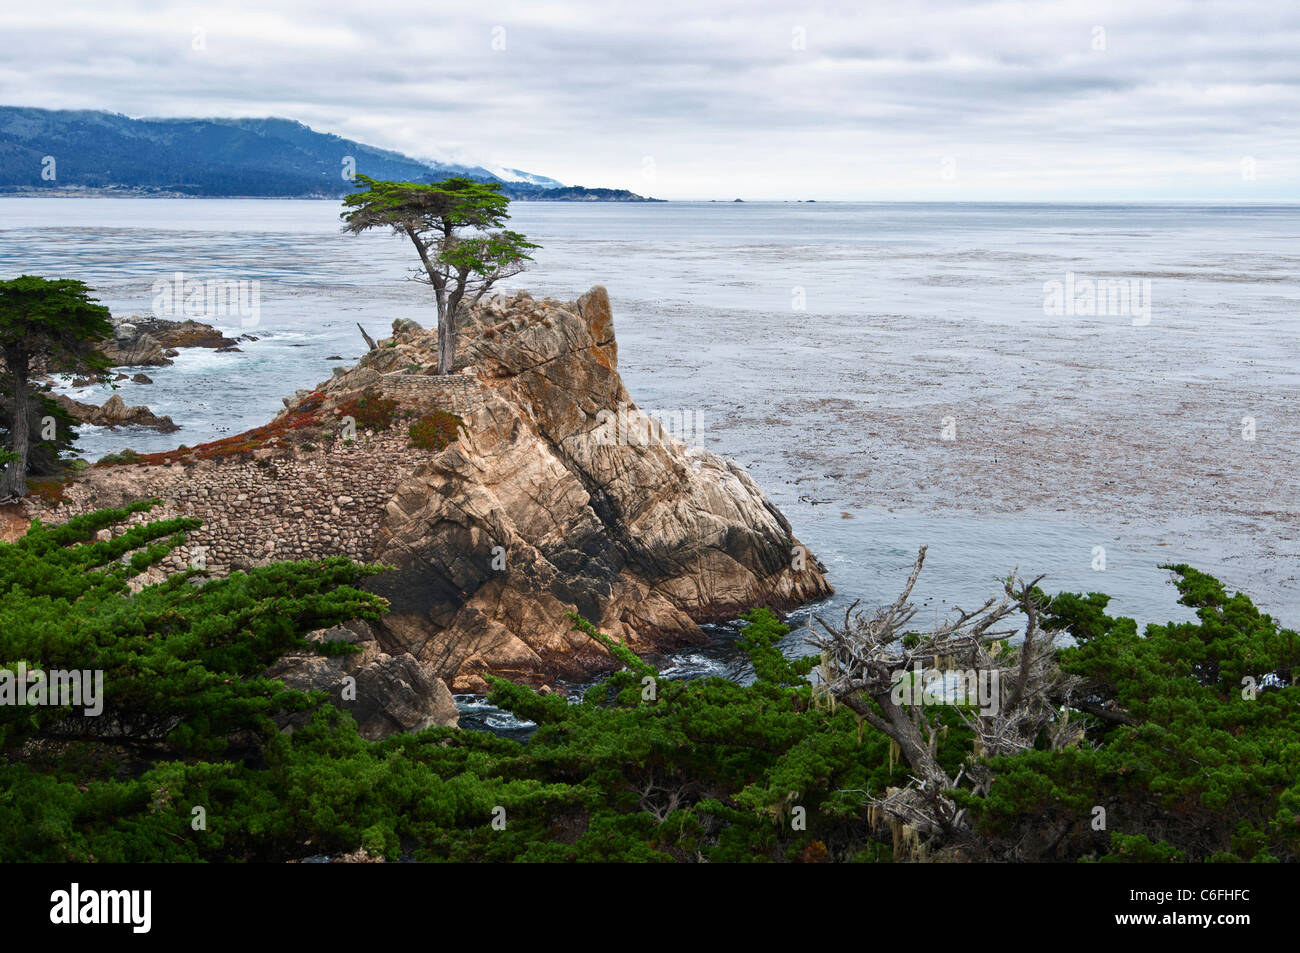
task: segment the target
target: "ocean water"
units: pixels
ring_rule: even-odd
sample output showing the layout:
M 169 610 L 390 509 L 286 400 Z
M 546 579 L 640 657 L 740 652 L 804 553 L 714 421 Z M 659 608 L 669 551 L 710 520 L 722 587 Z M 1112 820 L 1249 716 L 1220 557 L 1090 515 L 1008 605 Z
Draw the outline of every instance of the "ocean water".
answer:
M 1147 623 L 1190 618 L 1159 564 L 1185 561 L 1217 574 L 1292 625 L 1300 620 L 1291 472 L 1280 462 L 1300 448 L 1288 406 L 1300 381 L 1300 209 L 1290 207 L 764 203 L 572 204 L 520 203 L 511 224 L 542 245 L 530 270 L 505 286 L 568 300 L 601 283 L 613 299 L 623 378 L 641 407 L 702 413 L 705 445 L 747 467 L 827 568 L 838 593 L 828 604 L 794 613 L 796 624 L 816 610 L 833 616 L 855 598 L 870 606 L 892 601 L 922 543 L 930 552 L 915 598 L 924 615 L 980 603 L 1009 571 L 1047 575 L 1046 589 L 1110 592 L 1113 611 Z M 82 449 L 91 458 L 129 446 L 141 452 L 195 444 L 262 424 L 282 408 L 281 397 L 329 378 L 332 366 L 352 364 L 366 349 L 355 323 L 380 338 L 394 318 L 435 321 L 426 287 L 410 280 L 410 246 L 388 235 L 342 236 L 335 202 L 307 201 L 0 198 L 0 274 L 80 277 L 118 315 L 150 313 L 159 281 L 221 279 L 260 283 L 257 320 L 201 315 L 230 335 L 256 335 L 236 353 L 185 350 L 172 367 L 146 369 L 154 384 L 122 384 L 122 398 L 171 416 L 183 430 L 171 435 L 83 428 Z M 1046 442 L 1055 423 L 1118 408 L 1142 422 L 1144 399 L 1163 401 L 1151 417 L 1152 455 L 1172 481 L 1163 496 L 1153 461 L 1129 460 L 1119 477 L 1146 480 L 1145 494 L 1103 503 L 1072 492 L 1069 460 L 1037 475 L 1029 465 L 1008 473 L 1006 490 L 926 486 L 931 449 L 875 433 L 877 420 L 931 408 L 938 393 L 970 416 L 990 407 L 1028 416 Z M 1204 405 L 1232 412 L 1246 397 L 1267 407 L 1274 455 L 1242 468 L 1230 531 L 1210 498 L 1188 500 L 1158 445 Z M 1129 314 L 1046 316 L 1043 284 L 1071 274 L 1152 282 L 1151 334 L 1139 339 Z M 665 661 L 683 676 L 733 671 L 724 627 L 712 645 Z M 78 399 L 102 402 L 109 390 L 69 390 Z

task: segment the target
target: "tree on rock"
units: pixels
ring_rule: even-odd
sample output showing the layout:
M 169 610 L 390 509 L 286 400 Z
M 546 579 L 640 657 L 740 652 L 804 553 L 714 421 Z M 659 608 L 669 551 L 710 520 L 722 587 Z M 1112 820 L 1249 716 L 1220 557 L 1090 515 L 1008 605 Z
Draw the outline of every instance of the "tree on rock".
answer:
M 531 258 L 526 251 L 541 246 L 528 242 L 522 234 L 501 228 L 508 216 L 509 201 L 498 183 L 485 183 L 459 176 L 431 184 L 379 181 L 358 174 L 357 179 L 365 188 L 344 198 L 344 231 L 355 235 L 376 227 L 387 227 L 411 240 L 421 260 L 415 277 L 434 287 L 438 314 L 439 375 L 451 373 L 456 351 L 456 317 L 462 306 L 471 307 L 500 280 L 520 273 Z
M 74 279 L 48 279 L 27 275 L 0 282 L 0 351 L 5 363 L 5 386 L 13 394 L 10 421 L 10 452 L 4 455 L 5 468 L 0 485 L 0 499 L 22 498 L 26 493 L 26 479 L 30 449 L 30 379 L 34 362 L 39 361 L 44 370 L 100 377 L 109 369 L 109 361 L 95 346 L 114 332 L 109 309 L 90 297 L 90 288 Z

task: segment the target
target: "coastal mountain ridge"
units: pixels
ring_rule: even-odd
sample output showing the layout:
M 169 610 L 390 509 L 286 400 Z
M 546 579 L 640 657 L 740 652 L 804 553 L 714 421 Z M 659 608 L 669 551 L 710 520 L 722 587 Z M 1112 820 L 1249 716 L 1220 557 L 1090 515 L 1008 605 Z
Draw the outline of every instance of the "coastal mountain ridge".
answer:
M 331 134 L 318 132 L 298 121 L 282 118 L 138 118 L 97 110 L 54 110 L 0 105 L 0 194 L 79 194 L 84 192 L 206 197 L 338 198 L 352 190 L 349 171 L 382 180 L 430 182 L 456 175 L 499 184 L 512 200 L 583 201 L 653 201 L 626 190 L 567 186 L 552 178 L 520 170 L 417 159 Z

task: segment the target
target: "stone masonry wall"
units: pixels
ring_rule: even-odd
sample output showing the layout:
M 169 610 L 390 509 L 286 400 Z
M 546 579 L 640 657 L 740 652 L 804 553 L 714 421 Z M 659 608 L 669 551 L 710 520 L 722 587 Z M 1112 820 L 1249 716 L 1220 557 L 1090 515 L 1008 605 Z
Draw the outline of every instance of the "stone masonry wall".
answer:
M 339 434 L 332 443 L 313 450 L 282 448 L 255 451 L 251 460 L 232 458 L 184 463 L 174 460 L 162 466 L 126 465 L 92 469 L 65 491 L 63 505 L 52 507 L 30 501 L 46 524 L 56 524 L 106 505 L 106 490 L 118 483 L 129 488 L 129 498 L 160 497 L 164 503 L 131 519 L 132 523 L 179 517 L 197 517 L 204 526 L 187 534 L 187 545 L 174 551 L 163 565 L 168 571 L 181 569 L 200 559 L 213 575 L 274 561 L 317 559 L 339 554 L 362 562 L 373 560 L 385 506 L 404 477 L 431 456 L 431 452 L 410 446 L 406 419 L 397 417 L 388 431 L 357 430 L 355 443 L 347 444 Z M 372 388 L 399 401 L 398 409 L 424 413 L 438 407 L 466 418 L 485 403 L 487 392 L 471 375 L 430 376 L 396 373 L 381 376 Z
M 463 374 L 437 375 L 395 373 L 382 376 L 377 388 L 385 395 L 399 400 L 404 407 L 414 402 L 440 407 L 465 418 L 484 405 L 488 393 L 475 376 Z

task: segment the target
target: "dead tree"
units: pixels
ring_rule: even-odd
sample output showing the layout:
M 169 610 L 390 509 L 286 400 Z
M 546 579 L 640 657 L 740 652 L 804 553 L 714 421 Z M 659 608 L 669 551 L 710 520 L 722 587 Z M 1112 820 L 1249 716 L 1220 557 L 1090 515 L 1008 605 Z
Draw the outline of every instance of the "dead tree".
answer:
M 374 339 L 369 335 L 358 321 L 357 325 L 370 350 L 372 351 L 378 349 L 378 346 Z
M 856 612 L 857 601 L 847 609 L 842 626 L 833 626 L 816 616 L 823 631 L 811 639 L 822 651 L 821 692 L 891 739 L 891 757 L 901 756 L 913 772 L 907 786 L 883 792 L 863 792 L 873 826 L 887 819 L 893 827 L 896 853 L 901 845 L 915 855 L 921 834 L 946 839 L 964 827 L 962 815 L 950 793 L 961 784 L 983 795 L 994 780 L 981 758 L 1013 754 L 1033 747 L 1041 735 L 1053 749 L 1068 747 L 1082 738 L 1082 726 L 1069 723 L 1067 702 L 1075 681 L 1058 669 L 1053 634 L 1040 628 L 1041 598 L 1034 590 L 1041 576 L 1025 584 L 1013 574 L 1004 581 L 1003 591 L 972 612 L 955 607 L 955 617 L 922 634 L 908 628 L 918 610 L 908 601 L 924 563 L 926 548 L 922 546 L 901 595 L 891 605 L 869 612 Z M 973 751 L 954 777 L 944 770 L 936 755 L 943 727 L 927 714 L 927 706 L 952 703 L 923 691 L 918 699 L 917 683 L 951 671 L 985 678 L 996 690 L 996 703 L 980 709 L 961 704 L 956 710 L 975 736 Z M 1009 622 L 1016 614 L 1024 615 L 1024 640 L 1017 648 L 1006 641 L 1021 630 Z

